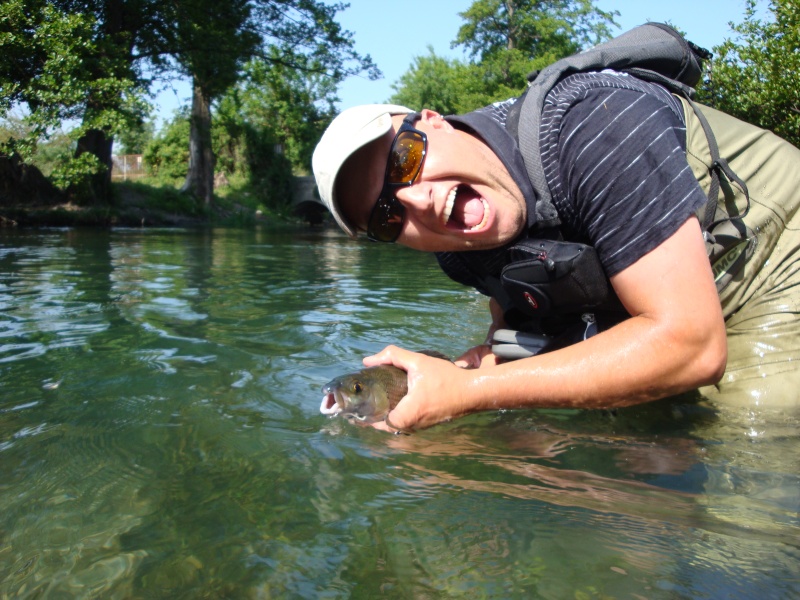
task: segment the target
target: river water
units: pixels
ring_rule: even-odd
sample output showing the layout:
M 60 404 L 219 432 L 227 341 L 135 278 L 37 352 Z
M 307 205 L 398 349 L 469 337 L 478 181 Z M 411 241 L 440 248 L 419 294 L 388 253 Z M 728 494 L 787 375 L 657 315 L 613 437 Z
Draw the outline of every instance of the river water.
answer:
M 476 415 L 408 436 L 394 436 L 319 414 L 322 385 L 336 375 L 359 368 L 361 358 L 393 342 L 413 349 L 433 348 L 453 356 L 484 338 L 486 301 L 443 277 L 431 257 L 397 247 L 353 242 L 332 231 L 295 230 L 54 230 L 0 232 L 0 598 L 581 598 L 788 598 L 800 596 L 800 418 L 787 412 L 721 411 L 689 396 L 616 412 L 516 411 Z

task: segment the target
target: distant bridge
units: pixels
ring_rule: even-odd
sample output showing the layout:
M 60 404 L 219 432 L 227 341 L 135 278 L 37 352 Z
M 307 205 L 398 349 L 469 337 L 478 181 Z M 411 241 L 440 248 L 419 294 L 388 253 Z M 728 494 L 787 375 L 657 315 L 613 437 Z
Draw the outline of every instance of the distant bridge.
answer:
M 299 176 L 294 178 L 292 205 L 294 213 L 310 223 L 320 223 L 327 217 L 328 211 L 319 198 L 315 180 L 313 176 Z

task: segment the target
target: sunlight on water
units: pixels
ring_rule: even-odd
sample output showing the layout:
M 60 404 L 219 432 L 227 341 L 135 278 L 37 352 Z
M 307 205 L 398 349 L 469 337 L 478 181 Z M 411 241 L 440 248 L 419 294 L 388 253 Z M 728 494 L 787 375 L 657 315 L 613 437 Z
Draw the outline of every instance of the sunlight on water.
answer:
M 444 598 L 464 596 L 538 598 L 788 598 L 800 595 L 800 492 L 798 414 L 715 408 L 691 396 L 618 412 L 526 411 L 481 414 L 409 436 L 392 436 L 318 414 L 322 383 L 361 366 L 361 358 L 393 342 L 412 349 L 436 349 L 453 357 L 484 338 L 486 302 L 481 296 L 446 280 L 432 258 L 396 247 L 353 242 L 331 231 L 162 230 L 0 231 L 0 598 Z

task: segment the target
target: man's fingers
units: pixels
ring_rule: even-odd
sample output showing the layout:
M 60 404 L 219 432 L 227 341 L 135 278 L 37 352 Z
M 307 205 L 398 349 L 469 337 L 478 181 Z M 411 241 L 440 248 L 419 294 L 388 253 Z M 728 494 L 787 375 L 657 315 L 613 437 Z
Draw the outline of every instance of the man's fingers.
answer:
M 376 366 L 382 364 L 389 364 L 407 371 L 408 359 L 414 353 L 391 344 L 376 354 L 364 358 L 362 362 L 366 366 Z

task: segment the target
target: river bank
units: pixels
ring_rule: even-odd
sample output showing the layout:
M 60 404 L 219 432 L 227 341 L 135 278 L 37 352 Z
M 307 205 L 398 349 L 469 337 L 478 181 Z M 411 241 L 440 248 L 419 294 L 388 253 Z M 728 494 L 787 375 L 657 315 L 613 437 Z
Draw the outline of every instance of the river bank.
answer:
M 246 193 L 229 195 L 217 198 L 210 208 L 199 207 L 193 199 L 175 189 L 126 182 L 114 184 L 114 201 L 107 205 L 83 206 L 56 196 L 49 201 L 40 197 L 31 202 L 17 202 L 12 204 L 0 205 L 0 227 L 198 227 L 214 225 L 253 225 L 260 222 L 266 222 L 272 225 L 293 225 L 304 222 L 316 225 L 324 223 L 328 214 L 320 204 L 303 202 L 279 211 L 267 209 L 254 203 Z

